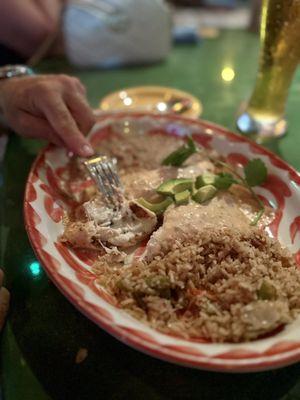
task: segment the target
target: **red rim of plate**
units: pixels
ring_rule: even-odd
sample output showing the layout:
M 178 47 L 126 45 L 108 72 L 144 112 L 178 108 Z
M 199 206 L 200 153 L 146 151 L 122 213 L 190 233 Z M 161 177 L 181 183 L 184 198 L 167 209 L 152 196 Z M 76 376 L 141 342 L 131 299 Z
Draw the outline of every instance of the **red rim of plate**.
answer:
M 49 260 L 50 255 L 41 248 L 33 221 L 31 217 L 33 210 L 30 204 L 30 194 L 31 186 L 45 154 L 50 147 L 46 146 L 39 154 L 32 165 L 26 185 L 24 201 L 24 208 L 25 226 L 32 246 L 38 259 L 43 266 L 47 274 L 54 283 L 67 299 L 88 318 L 119 340 L 124 343 L 147 354 L 163 360 L 191 367 L 209 370 L 227 372 L 251 372 L 282 367 L 300 361 L 300 341 L 282 341 L 263 352 L 246 351 L 241 350 L 222 353 L 212 356 L 206 356 L 197 351 L 193 352 L 183 346 L 168 346 L 157 342 L 137 329 L 129 329 L 112 324 L 104 309 L 83 299 L 72 281 L 62 276 L 50 265 Z M 170 120 L 174 120 L 214 131 L 214 134 L 220 134 L 232 141 L 248 143 L 251 151 L 267 156 L 272 164 L 281 169 L 288 171 L 292 180 L 296 179 L 297 183 L 300 184 L 300 174 L 276 155 L 247 138 L 234 133 L 219 125 L 203 120 L 197 120 L 168 114 L 160 115 L 148 113 L 122 112 L 115 112 L 97 117 L 99 123 L 111 118 L 120 119 L 126 117 L 133 118 L 150 117 L 156 119 L 166 118 Z

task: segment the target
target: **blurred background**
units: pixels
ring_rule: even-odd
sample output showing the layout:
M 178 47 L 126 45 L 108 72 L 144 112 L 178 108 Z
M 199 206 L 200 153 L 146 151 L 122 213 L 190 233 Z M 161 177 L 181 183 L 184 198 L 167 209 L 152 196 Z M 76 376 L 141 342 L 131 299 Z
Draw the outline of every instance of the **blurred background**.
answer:
M 199 43 L 202 39 L 218 37 L 220 29 L 248 29 L 257 33 L 259 21 L 260 0 L 167 0 L 87 0 L 12 0 L 0 0 L 0 64 L 4 65 L 9 63 L 26 62 L 34 67 L 43 59 L 60 55 L 66 56 L 70 63 L 77 67 L 112 68 L 130 64 L 140 64 L 160 61 L 167 57 L 173 43 Z

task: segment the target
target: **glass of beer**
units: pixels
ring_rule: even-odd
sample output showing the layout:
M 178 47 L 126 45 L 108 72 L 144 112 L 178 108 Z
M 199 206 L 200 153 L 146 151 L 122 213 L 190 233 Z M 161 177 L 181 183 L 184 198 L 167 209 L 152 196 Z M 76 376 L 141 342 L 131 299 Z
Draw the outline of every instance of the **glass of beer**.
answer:
M 239 116 L 237 120 L 237 127 L 243 133 L 250 135 L 259 142 L 282 136 L 286 133 L 285 107 L 290 86 L 297 66 L 300 59 L 300 0 L 263 0 L 262 8 L 261 27 L 261 48 L 259 68 L 254 89 L 247 106 Z

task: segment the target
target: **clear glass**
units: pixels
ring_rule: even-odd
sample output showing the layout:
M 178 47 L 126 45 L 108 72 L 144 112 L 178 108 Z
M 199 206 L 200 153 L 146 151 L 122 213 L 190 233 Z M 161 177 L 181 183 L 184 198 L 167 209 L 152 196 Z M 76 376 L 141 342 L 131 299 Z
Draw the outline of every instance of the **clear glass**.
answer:
M 259 142 L 282 136 L 286 133 L 285 108 L 289 89 L 297 66 L 300 58 L 300 0 L 264 0 L 262 7 L 261 32 L 261 48 L 259 68 L 254 89 L 247 106 L 240 115 L 237 120 L 237 126 L 242 133 L 251 135 Z

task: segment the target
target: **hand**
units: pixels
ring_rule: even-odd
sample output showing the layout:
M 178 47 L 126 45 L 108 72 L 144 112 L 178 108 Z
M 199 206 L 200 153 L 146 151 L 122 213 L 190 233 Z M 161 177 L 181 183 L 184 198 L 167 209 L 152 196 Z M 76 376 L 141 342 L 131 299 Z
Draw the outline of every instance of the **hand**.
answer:
M 4 325 L 7 313 L 9 306 L 10 295 L 7 289 L 6 288 L 2 286 L 4 274 L 2 270 L 0 268 L 0 331 L 1 331 Z
M 0 81 L 0 108 L 7 122 L 11 128 L 21 135 L 32 138 L 40 138 L 48 140 L 53 143 L 60 146 L 65 146 L 70 150 L 78 155 L 85 157 L 91 156 L 94 152 L 88 141 L 84 136 L 88 133 L 94 123 L 94 117 L 85 97 L 85 89 L 78 79 L 64 75 L 45 75 L 43 76 L 18 77 Z

